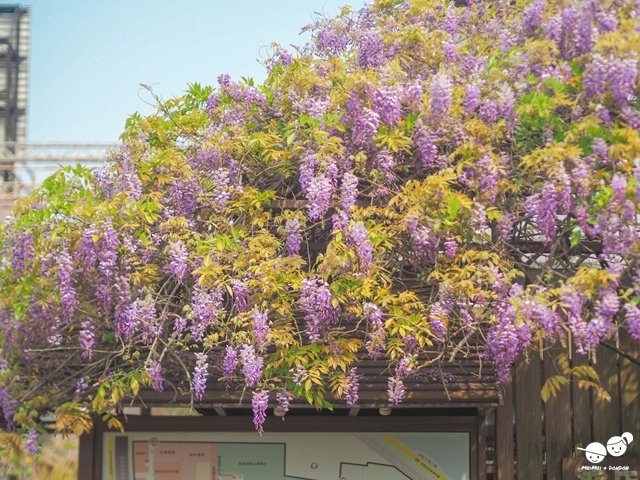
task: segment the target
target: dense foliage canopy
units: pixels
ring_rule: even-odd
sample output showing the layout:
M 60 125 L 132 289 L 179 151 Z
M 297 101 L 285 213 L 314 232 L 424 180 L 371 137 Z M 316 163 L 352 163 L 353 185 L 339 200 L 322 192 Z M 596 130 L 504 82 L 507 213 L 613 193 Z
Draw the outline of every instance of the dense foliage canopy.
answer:
M 98 413 L 117 428 L 114 412 L 143 388 L 189 390 L 194 407 L 203 396 L 207 380 L 243 384 L 251 395 L 255 429 L 261 432 L 269 403 L 286 413 L 292 398 L 303 398 L 319 408 L 330 407 L 329 398 L 358 403 L 358 360 L 369 358 L 388 361 L 388 402 L 403 402 L 405 376 L 467 354 L 471 337 L 482 343 L 484 360 L 495 364 L 499 382 L 508 382 L 511 364 L 529 351 L 557 343 L 586 354 L 603 341 L 623 333 L 640 342 L 638 202 L 640 194 L 640 116 L 636 96 L 640 42 L 640 4 L 628 1 L 556 0 L 470 2 L 464 6 L 441 0 L 377 0 L 357 13 L 345 8 L 336 18 L 320 18 L 310 27 L 311 41 L 293 54 L 275 45 L 264 84 L 218 76 L 216 89 L 192 85 L 184 96 L 160 102 L 156 115 L 128 119 L 121 146 L 103 170 L 91 172 L 81 167 L 60 170 L 30 197 L 19 202 L 1 231 L 0 284 L 1 350 L 0 403 L 6 427 L 32 433 L 42 412 L 56 410 L 58 428 L 80 432 L 90 426 L 90 413 Z M 587 368 L 582 370 L 586 386 L 594 377 Z

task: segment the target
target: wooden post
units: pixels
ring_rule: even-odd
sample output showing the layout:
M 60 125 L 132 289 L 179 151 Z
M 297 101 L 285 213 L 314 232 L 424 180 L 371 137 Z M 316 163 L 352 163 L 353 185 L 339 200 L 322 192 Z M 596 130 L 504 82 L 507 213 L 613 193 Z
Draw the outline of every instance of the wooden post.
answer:
M 513 396 L 513 382 L 505 387 L 503 394 L 503 406 L 496 408 L 496 458 L 497 476 L 498 480 L 514 480 L 514 419 Z
M 541 363 L 538 355 L 532 355 L 528 362 L 521 360 L 517 363 L 515 378 L 516 422 L 516 442 L 518 479 L 526 480 L 543 479 L 542 428 L 542 410 L 540 393 L 541 387 Z
M 555 397 L 548 400 L 544 405 L 545 436 L 547 479 L 562 479 L 562 458 L 571 456 L 573 451 L 571 420 L 571 394 L 569 386 L 563 386 Z M 544 376 L 545 380 L 560 373 L 556 367 L 555 357 L 565 350 L 561 347 L 554 347 L 546 352 L 544 360 Z
M 640 367 L 627 359 L 621 357 L 620 362 L 620 394 L 622 422 L 622 432 L 630 432 L 635 436 L 634 440 L 629 446 L 627 455 L 633 457 L 640 457 Z M 639 343 L 632 340 L 625 331 L 620 331 L 620 349 L 628 353 L 635 358 L 640 359 L 640 347 Z
M 591 404 L 589 391 L 579 388 L 576 383 L 577 379 L 572 378 L 571 393 L 573 413 L 572 423 L 573 435 L 573 440 L 572 453 L 575 454 L 578 447 L 584 448 L 591 442 L 593 437 L 592 432 Z M 585 356 L 574 353 L 572 360 L 572 366 L 575 366 L 588 364 L 588 360 Z
M 478 438 L 477 442 L 478 448 L 477 452 L 478 468 L 478 479 L 486 479 L 487 461 L 486 449 L 487 445 L 486 438 L 487 433 L 486 422 L 486 411 L 479 410 L 478 421 Z
M 79 438 L 78 469 L 78 480 L 87 480 L 94 479 L 94 472 L 96 469 L 95 463 L 96 459 L 94 454 L 96 446 L 96 428 L 94 427 L 91 432 L 83 434 Z
M 594 393 L 592 393 L 593 399 L 593 441 L 604 443 L 612 436 L 616 435 L 620 435 L 621 426 L 620 411 L 620 401 L 618 377 L 618 359 L 616 353 L 604 347 L 599 347 L 596 353 L 597 364 L 594 367 L 598 374 L 602 387 L 607 390 L 611 397 L 611 401 L 607 401 L 600 398 Z

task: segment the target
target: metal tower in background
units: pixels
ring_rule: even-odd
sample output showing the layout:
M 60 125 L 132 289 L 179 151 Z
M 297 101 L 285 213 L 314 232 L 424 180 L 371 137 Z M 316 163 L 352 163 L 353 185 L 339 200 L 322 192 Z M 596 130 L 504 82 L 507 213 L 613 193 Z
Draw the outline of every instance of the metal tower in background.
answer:
M 100 167 L 106 162 L 109 152 L 117 148 L 117 144 L 104 142 L 84 143 L 63 142 L 49 143 L 38 143 L 4 142 L 0 157 L 0 168 L 4 168 L 10 174 L 8 179 L 0 178 L 0 222 L 9 214 L 14 201 L 23 196 L 28 195 L 41 184 L 44 179 L 54 173 L 61 167 L 71 165 L 81 164 L 90 168 Z
M 4 199 L 8 196 L 12 196 L 15 185 L 16 176 L 15 167 L 12 156 L 16 142 L 24 142 L 26 133 L 26 116 L 28 85 L 28 64 L 30 25 L 29 9 L 18 5 L 0 5 L 0 203 L 8 203 Z
M 30 27 L 29 8 L 17 5 L 9 6 L 0 4 L 0 142 L 24 142 L 26 132 L 26 117 L 28 86 L 28 66 Z
M 14 201 L 23 195 L 27 195 L 60 166 L 79 163 L 91 167 L 99 166 L 106 160 L 108 151 L 115 145 L 106 143 L 26 143 L 27 104 L 28 92 L 28 65 L 30 38 L 30 11 L 28 7 L 17 5 L 0 5 L 0 221 L 7 215 Z

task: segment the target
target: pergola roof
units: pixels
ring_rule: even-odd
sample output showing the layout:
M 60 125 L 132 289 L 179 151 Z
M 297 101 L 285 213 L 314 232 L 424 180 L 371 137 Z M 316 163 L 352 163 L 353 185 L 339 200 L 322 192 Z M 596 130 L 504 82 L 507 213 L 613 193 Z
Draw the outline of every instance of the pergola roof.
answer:
M 467 407 L 478 408 L 497 406 L 501 404 L 501 394 L 492 367 L 475 359 L 447 363 L 411 374 L 404 379 L 406 395 L 401 404 L 392 407 L 404 409 Z M 359 400 L 355 408 L 375 408 L 390 406 L 387 393 L 388 365 L 383 361 L 367 361 L 357 365 L 360 376 Z M 240 384 L 227 384 L 212 378 L 208 383 L 203 399 L 196 403 L 196 408 L 225 409 L 251 409 L 250 392 Z M 164 392 L 144 391 L 140 393 L 140 398 L 146 407 L 159 406 L 176 406 L 190 403 L 189 392 L 168 386 Z M 327 399 L 333 404 L 335 409 L 349 409 L 344 399 L 334 398 L 329 395 Z M 307 409 L 314 408 L 302 399 L 295 399 L 290 406 L 294 409 Z

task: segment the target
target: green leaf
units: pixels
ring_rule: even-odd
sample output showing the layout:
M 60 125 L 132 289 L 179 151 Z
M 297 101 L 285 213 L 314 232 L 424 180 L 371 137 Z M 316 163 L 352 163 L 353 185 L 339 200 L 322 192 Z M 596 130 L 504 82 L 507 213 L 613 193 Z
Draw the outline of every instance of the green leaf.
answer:
M 599 382 L 599 376 L 595 369 L 591 366 L 587 365 L 579 365 L 571 368 L 571 374 L 578 378 L 587 378 L 592 380 L 595 382 Z
M 458 213 L 461 206 L 461 202 L 454 196 L 452 195 L 447 198 L 447 220 L 454 220 L 457 216 Z
M 111 331 L 106 331 L 101 334 L 101 339 L 102 343 L 108 344 L 112 344 L 115 340 L 115 332 Z
M 551 398 L 555 397 L 560 390 L 562 385 L 565 385 L 569 383 L 569 379 L 562 375 L 556 375 L 551 377 L 546 381 L 541 390 L 541 395 L 542 399 L 545 403 Z
M 132 393 L 136 396 L 138 395 L 140 386 L 139 381 L 134 377 L 132 377 L 130 381 L 130 386 Z
M 418 118 L 418 114 L 414 113 L 412 113 L 406 116 L 406 129 L 408 133 L 412 132 L 414 128 L 416 121 Z
M 586 390 L 591 389 L 595 394 L 597 398 L 603 401 L 609 402 L 611 401 L 611 397 L 609 393 L 597 383 L 587 380 L 580 380 L 576 383 L 580 389 Z
M 101 407 L 105 397 L 105 389 L 104 385 L 98 388 L 96 395 L 93 400 L 92 404 L 92 408 L 95 410 L 100 410 Z
M 299 118 L 299 124 L 304 126 L 315 127 L 318 125 L 318 120 L 311 116 L 306 114 L 302 114 Z
M 108 421 L 107 422 L 107 427 L 110 429 L 117 430 L 123 433 L 124 433 L 124 426 L 120 420 L 115 417 L 110 417 Z
M 568 62 L 572 70 L 572 72 L 575 77 L 579 77 L 582 75 L 583 67 L 583 62 L 579 60 L 575 59 Z
M 580 244 L 584 237 L 583 236 L 581 229 L 577 228 L 575 228 L 572 232 L 570 236 L 570 243 L 572 247 L 574 247 Z
M 613 194 L 612 188 L 609 186 L 603 186 L 600 191 L 599 191 L 594 195 L 593 200 L 594 205 L 599 208 L 603 208 L 607 206 Z
M 334 407 L 333 404 L 325 399 L 326 400 L 323 400 L 322 408 L 324 408 L 332 412 L 333 412 Z

